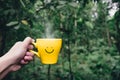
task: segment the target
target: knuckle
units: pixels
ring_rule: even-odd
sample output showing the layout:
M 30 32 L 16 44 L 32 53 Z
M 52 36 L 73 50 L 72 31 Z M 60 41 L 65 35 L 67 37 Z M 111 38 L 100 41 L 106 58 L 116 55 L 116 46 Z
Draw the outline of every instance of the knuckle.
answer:
M 21 45 L 22 43 L 23 42 L 19 41 L 15 43 L 17 45 Z

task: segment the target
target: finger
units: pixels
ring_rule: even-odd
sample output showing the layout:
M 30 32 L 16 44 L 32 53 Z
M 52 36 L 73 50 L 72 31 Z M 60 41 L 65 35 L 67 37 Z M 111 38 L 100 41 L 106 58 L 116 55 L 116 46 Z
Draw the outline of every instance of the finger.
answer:
M 29 51 L 28 53 L 27 51 L 26 56 L 32 56 L 33 58 L 34 54 L 30 52 Z
M 11 69 L 11 71 L 16 71 L 20 69 L 21 67 L 21 65 L 14 65 L 10 67 Z
M 29 61 L 21 60 L 21 62 L 19 63 L 23 64 L 27 64 L 28 62 Z
M 35 42 L 34 38 L 33 40 L 32 38 L 32 42 Z
M 33 49 L 33 45 L 29 45 L 28 48 L 29 50 Z
M 33 57 L 29 56 L 25 56 L 24 59 L 25 61 L 29 61 L 33 60 Z
M 23 42 L 26 48 L 27 47 L 28 47 L 29 44 L 32 43 L 32 38 L 28 37 L 26 38 L 25 38 Z

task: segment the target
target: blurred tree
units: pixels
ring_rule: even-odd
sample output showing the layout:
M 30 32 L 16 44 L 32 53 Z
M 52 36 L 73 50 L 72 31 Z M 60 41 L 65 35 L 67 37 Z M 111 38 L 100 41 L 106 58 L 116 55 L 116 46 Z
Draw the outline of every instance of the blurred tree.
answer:
M 0 33 L 1 38 L 1 42 L 0 47 L 1 45 L 0 50 L 0 56 L 1 56 L 5 53 L 4 49 L 5 49 L 6 38 L 7 34 L 6 36 L 7 32 L 9 35 L 9 31 L 14 30 L 16 30 L 20 28 L 21 26 L 21 24 L 28 25 L 28 26 L 32 26 L 31 18 L 33 21 L 33 16 L 34 12 L 30 12 L 30 7 L 34 4 L 33 1 L 25 0 L 24 1 L 20 0 L 19 1 L 17 0 L 9 1 L 5 0 L 1 0 L 0 3 L 0 13 L 1 11 L 0 18 L 1 16 L 0 21 L 0 29 L 1 35 Z
M 119 51 L 119 55 L 120 53 L 120 0 L 112 0 L 113 3 L 116 3 L 117 9 L 117 10 L 114 16 L 113 22 L 116 32 L 116 34 L 114 34 L 115 43 L 118 51 Z M 114 67 L 112 71 L 112 80 L 119 80 L 120 78 L 120 67 L 119 63 L 120 59 L 118 62 Z
M 117 69 L 113 70 L 113 68 L 117 66 L 118 70 L 119 68 L 119 58 L 118 51 L 115 46 L 114 43 L 119 44 L 115 42 L 119 42 L 119 32 L 117 32 L 119 29 L 118 20 L 119 22 L 119 14 L 117 11 L 115 17 L 111 19 L 109 19 L 109 2 L 107 2 L 103 0 L 12 0 L 14 1 L 1 0 L 0 3 L 0 13 L 1 11 L 0 18 L 0 32 L 1 47 L 0 47 L 2 56 L 4 52 L 1 50 L 7 51 L 12 44 L 19 40 L 23 40 L 25 36 L 31 36 L 34 38 L 43 37 L 43 36 L 47 37 L 46 28 L 50 30 L 52 26 L 52 29 L 49 35 L 54 35 L 55 38 L 62 38 L 63 40 L 63 44 L 58 63 L 54 65 L 49 65 L 51 66 L 41 64 L 37 58 L 35 58 L 34 63 L 30 64 L 22 69 L 21 71 L 12 74 L 12 76 L 8 79 L 13 80 L 18 79 L 18 78 L 22 80 L 47 80 L 45 79 L 52 80 L 106 80 L 112 80 L 111 72 L 116 70 Z M 114 2 L 119 2 L 119 0 L 115 0 Z M 6 44 L 9 47 L 5 48 Z M 114 23 L 115 25 L 117 27 L 114 27 Z

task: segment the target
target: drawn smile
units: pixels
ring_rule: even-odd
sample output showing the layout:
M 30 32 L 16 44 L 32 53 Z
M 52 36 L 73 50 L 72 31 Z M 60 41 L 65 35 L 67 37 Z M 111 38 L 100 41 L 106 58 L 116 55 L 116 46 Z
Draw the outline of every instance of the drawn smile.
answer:
M 50 48 L 52 49 L 48 49 L 48 46 L 45 50 L 46 52 L 50 54 L 54 52 L 54 49 Z

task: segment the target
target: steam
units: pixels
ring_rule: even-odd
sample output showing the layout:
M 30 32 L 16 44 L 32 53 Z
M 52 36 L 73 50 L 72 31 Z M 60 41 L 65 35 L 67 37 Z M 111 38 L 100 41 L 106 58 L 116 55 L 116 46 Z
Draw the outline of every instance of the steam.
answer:
M 43 37 L 44 38 L 54 38 L 54 37 L 53 24 L 47 21 L 45 24 L 45 31 Z

